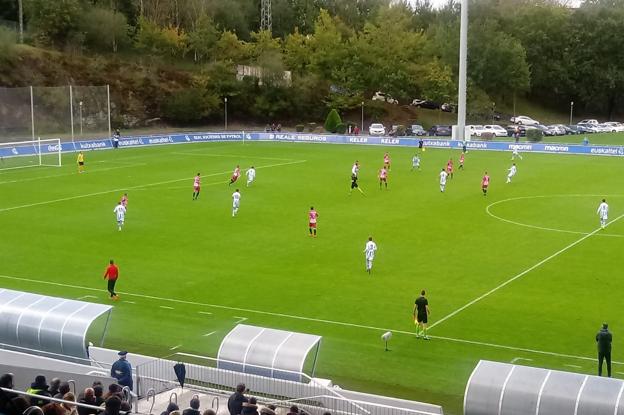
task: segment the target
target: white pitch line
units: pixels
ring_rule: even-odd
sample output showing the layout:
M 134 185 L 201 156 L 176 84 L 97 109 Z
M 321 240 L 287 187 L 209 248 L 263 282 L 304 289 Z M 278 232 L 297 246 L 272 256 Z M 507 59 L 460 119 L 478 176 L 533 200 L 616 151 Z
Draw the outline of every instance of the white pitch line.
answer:
M 131 301 L 125 300 L 124 303 L 135 304 L 137 303 L 133 301 Z
M 502 283 L 476 298 L 437 321 L 429 326 L 430 329 L 438 325 L 485 298 L 495 292 L 539 267 L 554 258 L 587 239 L 602 230 L 602 228 L 597 228 L 597 229 L 588 234 L 587 234 L 547 257 L 543 259 L 534 265 L 518 274 L 508 279 Z M 607 224 L 607 227 L 622 218 L 624 214 L 622 214 Z
M 0 181 L 0 185 L 6 184 L 19 183 L 31 181 L 41 180 L 51 178 L 55 178 L 71 176 L 76 176 L 80 173 L 74 172 L 71 173 L 42 176 L 3 181 Z M 148 165 L 145 163 L 135 163 L 126 165 L 107 168 L 86 170 L 85 174 L 89 174 L 118 169 L 133 167 Z
M 92 298 L 96 299 L 97 298 L 96 296 L 88 295 L 83 295 L 85 296 L 78 297 L 77 300 L 87 299 L 88 298 Z
M 101 195 L 143 188 L 184 181 L 188 180 L 192 180 L 192 176 L 191 178 L 175 179 L 164 181 L 127 187 L 115 189 L 68 197 L 22 205 L 4 208 L 0 208 L 0 213 L 20 209 L 44 205 L 85 198 Z M 286 163 L 279 163 L 256 167 L 256 169 L 260 169 L 274 167 L 296 164 L 304 163 L 308 160 L 300 160 Z M 230 173 L 232 171 L 226 171 L 224 172 L 214 173 L 203 176 L 205 177 L 211 177 Z
M 564 364 L 564 366 L 573 368 L 578 369 L 582 368 L 582 366 L 570 364 Z
M 204 307 L 209 307 L 234 311 L 239 311 L 263 315 L 300 320 L 346 327 L 358 328 L 381 332 L 391 331 L 397 333 L 411 336 L 415 336 L 415 332 L 371 326 L 346 322 L 322 319 L 267 311 L 235 307 L 184 300 L 173 298 L 160 297 L 143 294 L 138 294 L 120 291 L 119 293 L 123 295 L 151 300 Z M 593 361 L 596 361 L 595 357 L 586 357 L 539 350 L 470 340 L 431 335 L 430 338 L 441 340 L 508 350 L 525 352 L 565 358 Z M 51 285 L 65 288 L 80 289 L 91 291 L 104 293 L 109 291 L 103 289 L 60 283 L 44 280 L 40 280 L 4 275 L 0 275 L 0 278 L 35 283 L 42 285 Z M 620 364 L 624 365 L 624 362 L 612 361 L 613 364 Z M 198 313 L 206 313 L 201 311 Z
M 532 361 L 534 360 L 529 358 L 515 357 L 509 362 L 512 364 L 516 363 L 515 362 L 523 360 L 528 361 Z
M 284 161 L 293 161 L 296 159 L 286 158 L 268 157 L 264 157 L 248 155 L 225 154 L 205 153 L 181 152 L 174 152 L 170 154 L 183 155 L 197 156 L 216 157 L 224 157 L 233 158 L 250 159 L 267 160 Z
M 175 308 L 167 306 L 160 305 L 159 308 L 167 309 L 172 310 Z
M 207 333 L 203 335 L 203 337 L 207 337 L 212 335 L 212 334 L 216 333 L 216 331 L 212 331 L 212 332 Z
M 233 316 L 233 318 L 238 319 L 234 324 L 240 324 L 242 322 L 247 320 L 249 318 L 237 316 Z
M 533 225 L 515 221 L 501 217 L 491 212 L 491 207 L 511 201 L 541 198 L 562 197 L 602 197 L 605 195 L 594 195 L 573 194 L 569 195 L 557 195 L 545 196 L 547 195 L 517 197 L 500 200 L 492 203 L 486 207 L 486 212 L 489 216 L 498 220 L 518 226 L 534 229 L 547 231 L 581 235 L 588 235 L 588 232 L 566 230 L 562 229 Z M 607 237 L 615 237 L 624 238 L 624 235 L 618 234 L 613 234 L 603 233 L 598 236 Z M 614 197 L 618 197 L 622 195 L 608 195 Z
M 170 350 L 175 350 L 181 347 L 182 345 L 183 344 L 178 344 L 178 345 L 171 347 Z
M 200 311 L 197 313 L 207 315 L 211 315 L 214 313 L 204 311 Z

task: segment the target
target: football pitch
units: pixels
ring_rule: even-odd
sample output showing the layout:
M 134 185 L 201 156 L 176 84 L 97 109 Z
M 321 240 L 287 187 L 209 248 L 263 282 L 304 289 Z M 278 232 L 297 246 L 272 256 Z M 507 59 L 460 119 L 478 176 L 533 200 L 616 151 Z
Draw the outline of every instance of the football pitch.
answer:
M 239 322 L 324 336 L 316 374 L 346 388 L 439 404 L 450 414 L 461 414 L 463 392 L 469 375 L 480 358 L 592 374 L 597 370 L 594 335 L 605 320 L 614 333 L 614 361 L 623 362 L 621 297 L 624 287 L 618 255 L 624 251 L 624 170 L 621 158 L 534 154 L 524 154 L 512 183 L 505 184 L 511 153 L 469 151 L 463 171 L 457 169 L 458 150 L 427 149 L 422 155 L 421 170 L 411 171 L 412 148 L 283 143 L 203 143 L 85 153 L 86 173 L 77 174 L 74 154 L 64 154 L 62 168 L 33 168 L 0 172 L 0 287 L 115 305 L 105 346 L 160 356 L 181 352 L 215 357 L 222 338 Z M 430 308 L 430 342 L 416 338 L 412 312 L 414 301 L 425 288 Z M 109 301 L 103 274 L 110 258 L 120 266 L 119 301 Z M 247 189 L 244 177 L 229 187 L 230 174 L 238 163 L 243 171 L 253 164 L 257 170 L 257 180 Z M 365 272 L 363 249 L 369 235 L 378 245 L 372 276 Z M 118 233 L 113 208 L 127 191 L 129 199 L 125 228 Z M 380 190 L 377 177 L 386 150 L 392 158 L 388 189 Z M 438 174 L 452 156 L 457 170 L 441 194 Z M 610 204 L 610 225 L 601 231 L 596 210 L 602 197 Z M 366 195 L 349 191 L 351 165 L 360 160 L 360 184 Z M 318 238 L 308 237 L 308 211 L 312 205 L 319 212 Z M 201 171 L 203 188 L 198 201 L 192 201 L 193 176 Z M 238 216 L 231 217 L 231 196 L 236 187 L 242 195 Z M 486 169 L 492 178 L 488 195 L 483 197 L 479 184 Z M 388 329 L 394 333 L 386 353 L 380 335 Z M 614 377 L 624 377 L 624 363 L 614 363 Z

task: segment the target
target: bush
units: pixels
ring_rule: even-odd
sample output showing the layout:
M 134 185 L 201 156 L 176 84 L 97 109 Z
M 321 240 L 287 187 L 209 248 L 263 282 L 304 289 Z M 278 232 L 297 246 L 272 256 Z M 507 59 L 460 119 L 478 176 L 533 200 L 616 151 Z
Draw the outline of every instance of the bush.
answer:
M 542 140 L 543 136 L 543 134 L 541 130 L 535 129 L 527 129 L 526 132 L 526 139 L 532 142 L 538 142 Z
M 297 124 L 295 128 L 296 132 L 303 132 L 305 128 L 303 124 Z
M 396 136 L 405 136 L 406 134 L 406 127 L 403 125 L 398 125 L 396 131 Z
M 163 113 L 164 117 L 171 121 L 179 123 L 195 122 L 207 117 L 219 107 L 220 101 L 218 98 L 212 95 L 204 95 L 199 89 L 194 88 L 190 89 L 186 89 L 175 92 L 163 105 Z
M 347 124 L 341 123 L 336 126 L 336 130 L 335 132 L 339 134 L 345 134 L 347 130 L 348 127 Z
M 316 130 L 317 126 L 317 124 L 313 122 L 309 123 L 308 124 L 308 131 L 310 132 L 314 132 Z
M 495 137 L 494 133 L 486 132 L 487 133 L 482 133 L 481 137 L 479 137 L 483 140 L 487 141 L 491 140 Z
M 336 133 L 336 129 L 339 124 L 343 124 L 340 116 L 336 110 L 337 109 L 332 109 L 327 116 L 326 120 L 325 121 L 324 127 L 327 132 Z

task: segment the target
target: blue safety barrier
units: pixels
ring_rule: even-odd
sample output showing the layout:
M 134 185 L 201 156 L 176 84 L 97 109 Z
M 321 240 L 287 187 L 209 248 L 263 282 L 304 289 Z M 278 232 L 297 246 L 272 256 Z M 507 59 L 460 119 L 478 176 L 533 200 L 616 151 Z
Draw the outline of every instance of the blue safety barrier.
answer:
M 218 141 L 262 141 L 341 144 L 374 145 L 417 147 L 421 139 L 410 137 L 385 137 L 311 134 L 299 133 L 231 132 L 219 133 L 202 132 L 198 133 L 184 133 L 165 135 L 156 135 L 127 137 L 119 139 L 119 148 L 132 147 Z M 533 143 L 525 142 L 519 143 L 491 141 L 469 141 L 465 143 L 457 140 L 423 138 L 423 147 L 428 148 L 439 148 L 460 149 L 465 145 L 468 150 L 510 151 L 517 148 L 519 152 L 528 152 L 574 154 L 618 156 L 624 156 L 624 146 L 591 145 L 546 143 Z M 108 138 L 103 139 L 69 142 L 63 142 L 61 146 L 62 152 L 113 149 L 112 140 Z M 38 154 L 38 144 L 32 144 L 0 148 L 0 157 L 9 157 Z M 55 145 L 47 144 L 40 146 L 43 154 L 55 153 L 59 148 Z

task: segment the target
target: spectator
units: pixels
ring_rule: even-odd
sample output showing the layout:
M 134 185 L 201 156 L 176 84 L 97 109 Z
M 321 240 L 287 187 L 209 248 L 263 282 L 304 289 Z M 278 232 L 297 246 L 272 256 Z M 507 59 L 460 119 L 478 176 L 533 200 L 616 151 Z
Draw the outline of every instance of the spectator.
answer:
M 598 376 L 602 376 L 603 361 L 606 360 L 607 370 L 608 377 L 611 377 L 611 358 L 612 336 L 608 329 L 608 324 L 604 322 L 601 329 L 596 335 L 596 339 L 598 351 Z
M 192 398 L 190 402 L 190 407 L 186 409 L 182 412 L 182 415 L 201 415 L 201 414 L 200 410 L 199 412 L 200 402 L 198 398 Z
M 132 391 L 133 387 L 132 368 L 130 364 L 126 359 L 127 355 L 127 351 L 121 351 L 118 353 L 119 359 L 111 366 L 111 376 L 117 379 L 119 385 L 124 386 L 128 386 Z
M 65 415 L 77 415 L 77 410 L 76 405 L 65 403 L 63 403 L 62 406 L 65 412 Z M 76 400 L 74 394 L 70 392 L 68 392 L 63 396 L 63 400 L 73 402 L 77 401 Z
M 94 388 L 86 388 L 82 396 L 78 401 L 78 403 L 95 406 L 99 406 L 96 401 Z M 78 415 L 90 415 L 97 414 L 97 410 L 81 407 L 77 407 Z
M 268 124 L 266 124 L 265 128 L 265 132 L 270 132 L 271 130 L 271 126 Z
M 30 405 L 29 401 L 25 397 L 17 396 L 10 401 L 7 405 L 7 409 L 4 413 L 8 415 L 22 415 L 23 413 Z
M 171 412 L 170 415 L 181 415 L 180 411 L 179 410 L 175 410 Z
M 63 399 L 64 395 L 70 392 L 70 386 L 68 382 L 61 382 L 58 388 L 58 393 L 54 395 L 50 395 L 57 399 Z
M 116 396 L 120 398 L 121 400 L 121 397 L 122 389 L 120 385 L 113 383 L 109 385 L 108 390 L 108 391 L 104 397 L 105 401 L 112 396 Z
M 271 131 L 274 132 L 276 131 L 276 127 L 275 123 L 272 123 L 271 126 Z
M 65 413 L 64 409 L 61 405 L 54 403 L 48 403 L 44 405 L 43 404 L 42 410 L 44 415 L 64 415 Z
M 212 409 L 208 409 L 203 412 L 203 415 L 217 415 L 215 411 Z
M 124 400 L 122 400 L 120 410 L 127 413 L 131 412 L 132 407 L 131 407 L 130 403 Z
M 228 410 L 231 415 L 240 415 L 242 411 L 243 404 L 249 400 L 244 396 L 245 388 L 246 390 L 245 384 L 239 383 L 236 388 L 236 391 L 229 397 L 228 402 Z
M 114 133 L 113 136 L 113 148 L 116 149 L 117 149 L 119 145 L 120 133 L 119 129 L 117 128 Z
M 35 382 L 31 383 L 31 387 L 25 392 L 29 393 L 44 396 L 50 397 L 50 394 L 48 392 L 49 387 L 46 383 L 46 379 L 44 375 L 39 375 L 35 377 Z M 45 405 L 48 401 L 43 399 L 40 399 L 33 397 L 30 400 L 31 406 L 37 406 L 41 407 Z
M 255 397 L 251 397 L 248 402 L 243 403 L 243 406 L 241 414 L 244 415 L 259 415 L 258 410 L 257 401 Z
M 11 400 L 18 396 L 18 395 L 10 392 L 0 391 L 0 413 L 7 414 L 12 407 Z M 10 374 L 5 374 L 0 377 L 0 387 L 8 389 L 13 389 L 13 375 L 9 373 Z
M 357 136 L 358 135 L 360 134 L 360 128 L 357 126 L 355 126 L 353 130 L 353 134 Z
M 105 408 L 104 415 L 119 415 L 120 413 L 121 403 L 121 399 L 117 396 L 110 396 L 105 402 Z
M 282 127 L 281 123 L 278 123 L 276 127 L 276 131 L 279 132 L 281 132 L 282 128 Z
M 167 407 L 166 410 L 161 413 L 161 415 L 169 415 L 174 411 L 178 411 L 179 409 L 178 405 L 176 403 L 170 402 Z
M 96 402 L 95 406 L 101 406 L 105 401 L 103 397 L 103 388 L 101 383 L 97 382 L 98 384 L 94 383 L 93 390 L 94 390 L 94 394 L 95 402 Z
M 296 405 L 292 405 L 289 410 L 288 415 L 297 415 L 299 414 L 299 410 L 297 406 Z
M 259 412 L 260 414 L 261 415 L 276 415 L 275 408 L 275 406 L 273 405 L 269 405 L 266 407 L 261 408 Z
M 62 381 L 58 378 L 53 378 L 50 383 L 50 385 L 48 391 L 50 395 L 50 396 L 54 397 L 59 393 L 59 389 L 61 382 Z

